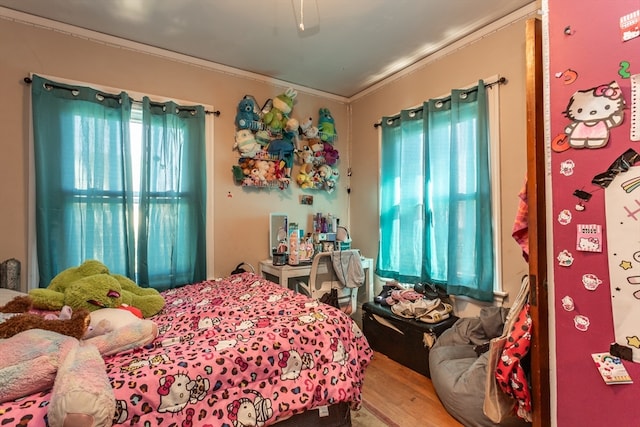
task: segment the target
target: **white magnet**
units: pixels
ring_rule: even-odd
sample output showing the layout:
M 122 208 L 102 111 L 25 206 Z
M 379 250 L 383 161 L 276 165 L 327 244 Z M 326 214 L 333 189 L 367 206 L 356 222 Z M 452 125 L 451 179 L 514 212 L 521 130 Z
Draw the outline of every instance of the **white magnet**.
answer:
M 590 323 L 589 318 L 583 315 L 576 315 L 574 318 L 574 324 L 576 328 L 580 331 L 587 331 Z
M 585 288 L 588 290 L 592 291 L 596 289 L 602 282 L 596 275 L 592 274 L 584 274 L 582 277 L 582 282 Z
M 558 215 L 558 222 L 562 225 L 567 225 L 571 223 L 572 217 L 571 211 L 567 209 L 563 209 Z
M 572 265 L 574 260 L 573 255 L 567 250 L 563 250 L 558 254 L 557 259 L 560 266 L 562 266 L 567 267 Z
M 573 311 L 575 307 L 573 299 L 569 296 L 568 295 L 562 298 L 562 304 L 563 308 L 567 311 Z

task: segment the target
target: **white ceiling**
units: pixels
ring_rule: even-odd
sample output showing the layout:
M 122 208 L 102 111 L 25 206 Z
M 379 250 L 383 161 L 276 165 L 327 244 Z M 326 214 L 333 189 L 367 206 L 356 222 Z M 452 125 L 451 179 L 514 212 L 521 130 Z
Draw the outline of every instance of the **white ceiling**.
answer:
M 0 6 L 17 11 L 155 47 L 340 96 L 351 97 L 392 74 L 475 31 L 535 2 L 534 0 L 187 0 L 0 0 Z M 304 31 L 299 28 L 302 4 Z

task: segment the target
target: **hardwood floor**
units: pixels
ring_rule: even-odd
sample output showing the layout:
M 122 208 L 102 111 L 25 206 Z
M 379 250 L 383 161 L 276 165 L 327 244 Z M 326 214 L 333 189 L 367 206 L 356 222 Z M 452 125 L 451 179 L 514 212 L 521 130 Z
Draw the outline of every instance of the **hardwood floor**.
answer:
M 462 425 L 451 416 L 442 405 L 436 394 L 430 379 L 394 361 L 381 353 L 375 352 L 373 359 L 366 372 L 363 388 L 363 404 L 372 412 L 382 419 L 391 427 L 461 427 Z

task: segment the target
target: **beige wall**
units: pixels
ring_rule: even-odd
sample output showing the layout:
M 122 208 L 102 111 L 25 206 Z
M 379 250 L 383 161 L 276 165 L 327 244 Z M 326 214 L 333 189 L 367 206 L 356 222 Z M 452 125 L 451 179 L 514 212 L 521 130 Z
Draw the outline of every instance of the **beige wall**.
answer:
M 246 94 L 252 94 L 260 103 L 282 92 L 286 87 L 282 82 L 219 71 L 204 64 L 192 64 L 162 56 L 114 46 L 27 24 L 0 19 L 0 85 L 4 100 L 0 105 L 0 128 L 2 132 L 0 166 L 1 181 L 0 186 L 0 260 L 15 256 L 23 263 L 23 283 L 27 267 L 28 221 L 29 86 L 21 81 L 32 72 L 212 105 L 221 115 L 215 119 L 214 141 L 213 196 L 214 232 L 212 277 L 227 274 L 242 260 L 255 265 L 268 255 L 268 212 L 288 212 L 291 218 L 309 228 L 311 214 L 317 211 L 337 214 L 350 230 L 354 247 L 360 248 L 365 256 L 375 258 L 377 253 L 378 209 L 378 131 L 372 126 L 384 115 L 390 115 L 455 88 L 468 85 L 479 79 L 498 74 L 507 78 L 509 83 L 500 87 L 501 193 L 502 274 L 506 289 L 514 296 L 526 267 L 518 247 L 511 237 L 511 229 L 526 168 L 525 134 L 524 21 L 520 21 L 485 36 L 477 41 L 438 58 L 351 100 L 339 98 L 300 88 L 293 116 L 299 118 L 310 116 L 316 120 L 319 107 L 328 107 L 335 117 L 339 138 L 336 148 L 341 152 L 339 189 L 333 193 L 313 192 L 315 204 L 311 207 L 299 205 L 299 196 L 305 194 L 294 185 L 288 190 L 254 191 L 236 186 L 232 181 L 231 167 L 237 160 L 232 150 L 235 112 L 238 101 Z M 352 178 L 346 177 L 349 164 L 352 168 Z M 347 195 L 346 186 L 351 186 L 351 194 Z
M 377 253 L 378 209 L 378 130 L 373 126 L 381 117 L 397 114 L 400 110 L 418 105 L 429 98 L 442 96 L 454 88 L 469 86 L 479 79 L 497 75 L 507 77 L 508 83 L 500 86 L 500 132 L 501 206 L 502 276 L 505 289 L 514 298 L 520 286 L 520 279 L 527 271 L 527 266 L 522 257 L 520 249 L 510 235 L 518 205 L 518 194 L 525 181 L 526 161 L 525 74 L 525 20 L 520 20 L 465 46 L 422 63 L 384 85 L 365 92 L 350 103 L 352 128 L 352 147 L 353 153 L 351 207 L 353 217 L 351 234 L 354 238 L 354 245 L 361 248 L 367 255 L 375 257 Z
M 207 184 L 213 187 L 214 232 L 213 271 L 208 271 L 211 277 L 228 274 L 242 260 L 257 267 L 258 260 L 268 257 L 268 220 L 270 212 L 285 212 L 307 229 L 313 212 L 334 213 L 346 224 L 348 211 L 346 168 L 349 162 L 348 141 L 348 110 L 345 100 L 299 89 L 292 116 L 299 118 L 311 116 L 317 122 L 319 107 L 328 107 L 334 116 L 339 137 L 336 147 L 340 152 L 340 173 L 339 188 L 331 194 L 315 190 L 313 207 L 299 205 L 299 196 L 304 193 L 294 183 L 289 190 L 250 190 L 233 184 L 231 167 L 238 160 L 232 148 L 235 129 L 234 121 L 237 104 L 245 94 L 252 94 L 261 105 L 267 99 L 282 93 L 287 87 L 249 76 L 244 77 L 124 48 L 116 47 L 36 26 L 0 19 L 0 93 L 4 94 L 0 107 L 0 121 L 2 154 L 0 158 L 0 261 L 14 256 L 21 261 L 24 287 L 27 268 L 28 212 L 29 97 L 31 88 L 22 81 L 31 72 L 211 105 L 222 114 L 215 119 L 213 180 Z

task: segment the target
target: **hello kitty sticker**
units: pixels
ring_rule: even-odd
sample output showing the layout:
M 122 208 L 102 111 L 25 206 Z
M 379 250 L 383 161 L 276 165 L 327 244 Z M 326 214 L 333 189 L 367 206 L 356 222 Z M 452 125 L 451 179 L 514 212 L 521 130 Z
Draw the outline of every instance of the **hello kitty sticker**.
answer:
M 578 251 L 595 252 L 602 252 L 602 227 L 598 224 L 577 224 L 577 237 L 576 248 Z
M 576 315 L 574 318 L 574 325 L 576 329 L 583 332 L 587 331 L 590 325 L 590 321 L 588 317 L 583 315 Z
M 575 167 L 575 163 L 570 159 L 567 160 L 562 162 L 560 166 L 560 174 L 561 174 L 568 177 L 569 176 L 573 175 L 573 174 Z
M 570 251 L 566 250 L 563 250 L 558 254 L 556 258 L 560 267 L 569 267 L 573 264 L 574 258 Z
M 595 291 L 602 282 L 595 274 L 587 273 L 582 276 L 582 282 L 585 288 L 586 289 L 590 291 Z
M 572 215 L 570 211 L 566 209 L 564 209 L 559 213 L 558 218 L 558 222 L 562 225 L 566 225 L 570 224 L 572 219 Z
M 609 140 L 609 130 L 622 124 L 624 117 L 625 102 L 620 88 L 617 82 L 613 82 L 585 90 L 580 90 L 573 94 L 564 113 L 572 122 L 564 128 L 567 142 L 570 147 L 579 149 L 586 148 L 595 149 L 605 147 Z

